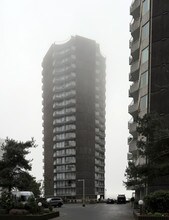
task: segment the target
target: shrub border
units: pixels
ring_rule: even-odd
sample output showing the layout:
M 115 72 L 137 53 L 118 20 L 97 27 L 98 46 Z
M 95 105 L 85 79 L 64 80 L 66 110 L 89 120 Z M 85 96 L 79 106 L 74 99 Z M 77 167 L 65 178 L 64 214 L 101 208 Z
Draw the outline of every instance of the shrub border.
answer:
M 134 211 L 133 213 L 135 220 L 169 220 L 169 217 L 165 216 L 157 217 L 159 216 L 152 216 L 144 215 L 140 215 L 136 212 Z
M 47 220 L 53 218 L 61 216 L 59 215 L 59 211 L 54 211 L 56 212 L 46 213 L 48 214 L 36 215 L 7 215 L 3 214 L 5 215 L 0 215 L 0 219 L 3 220 Z

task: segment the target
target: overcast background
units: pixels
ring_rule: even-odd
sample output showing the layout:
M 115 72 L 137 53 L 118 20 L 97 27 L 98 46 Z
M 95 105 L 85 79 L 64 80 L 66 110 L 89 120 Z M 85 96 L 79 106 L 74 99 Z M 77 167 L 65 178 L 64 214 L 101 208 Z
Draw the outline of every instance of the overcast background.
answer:
M 130 18 L 129 11 L 131 0 L 31 0 L 0 0 L 0 100 L 1 104 L 0 111 L 0 138 L 4 138 L 8 137 L 24 141 L 34 138 L 38 147 L 31 152 L 31 158 L 33 158 L 33 166 L 32 173 L 39 180 L 43 179 L 42 132 L 42 93 L 41 89 L 42 85 L 42 69 L 41 64 L 44 56 L 53 42 L 60 43 L 69 39 L 71 35 L 78 35 L 92 39 L 99 43 L 101 48 L 102 53 L 106 58 L 106 62 L 107 68 L 106 72 L 107 76 L 106 91 L 106 188 L 106 197 L 115 196 L 120 193 L 126 193 L 127 196 L 131 196 L 131 192 L 124 189 L 123 182 L 125 179 L 124 174 L 127 163 L 127 156 L 128 148 L 127 144 L 128 130 L 128 121 L 130 117 L 128 114 L 128 105 L 130 101 L 128 97 L 129 81 L 128 83 L 129 67 L 129 40 L 130 36 L 129 29 Z

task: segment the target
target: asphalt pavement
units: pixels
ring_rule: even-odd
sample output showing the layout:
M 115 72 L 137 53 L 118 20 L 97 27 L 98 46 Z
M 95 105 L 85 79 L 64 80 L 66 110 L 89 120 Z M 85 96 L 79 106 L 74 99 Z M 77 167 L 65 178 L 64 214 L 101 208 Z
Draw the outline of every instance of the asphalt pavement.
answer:
M 88 204 L 84 207 L 83 208 L 81 204 L 64 204 L 61 208 L 57 208 L 57 209 L 60 213 L 60 217 L 53 219 L 54 220 L 134 220 L 133 213 L 133 209 L 132 209 L 130 204 L 129 203 L 125 204 L 109 204 L 101 203 L 99 204 Z

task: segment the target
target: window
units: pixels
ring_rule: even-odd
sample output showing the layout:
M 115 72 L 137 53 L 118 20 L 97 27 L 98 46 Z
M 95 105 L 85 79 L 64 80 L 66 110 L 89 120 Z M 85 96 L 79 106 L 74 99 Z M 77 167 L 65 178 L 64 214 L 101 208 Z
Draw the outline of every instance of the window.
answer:
M 144 111 L 143 110 L 147 109 L 147 95 L 146 95 L 142 97 L 141 96 L 140 103 L 140 111 Z
M 148 85 L 148 71 L 147 71 L 145 72 L 141 75 L 140 89 L 141 88 L 142 88 Z
M 148 39 L 149 33 L 149 22 L 145 24 L 142 28 L 142 40 L 146 39 L 147 37 Z
M 147 60 L 148 62 L 149 54 L 149 47 L 146 47 L 146 48 L 142 50 L 141 62 L 142 64 L 146 62 Z
M 145 15 L 150 9 L 150 0 L 144 0 L 143 3 L 142 15 Z

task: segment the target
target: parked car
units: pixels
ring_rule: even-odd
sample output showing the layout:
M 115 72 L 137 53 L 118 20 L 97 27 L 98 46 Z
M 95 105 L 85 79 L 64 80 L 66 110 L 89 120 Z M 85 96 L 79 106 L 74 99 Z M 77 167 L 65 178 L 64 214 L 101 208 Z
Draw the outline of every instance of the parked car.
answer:
M 126 202 L 126 196 L 123 194 L 119 195 L 117 197 L 117 204 L 125 204 Z
M 26 205 L 27 204 L 29 199 L 31 198 L 35 199 L 33 192 L 29 191 L 12 191 L 12 195 L 14 200 L 18 200 L 19 201 L 24 205 Z
M 53 198 L 48 198 L 47 201 L 48 204 L 54 207 L 61 207 L 63 204 L 63 200 L 59 197 L 51 197 Z
M 115 203 L 114 199 L 112 199 L 108 198 L 106 202 L 108 204 L 114 204 Z

